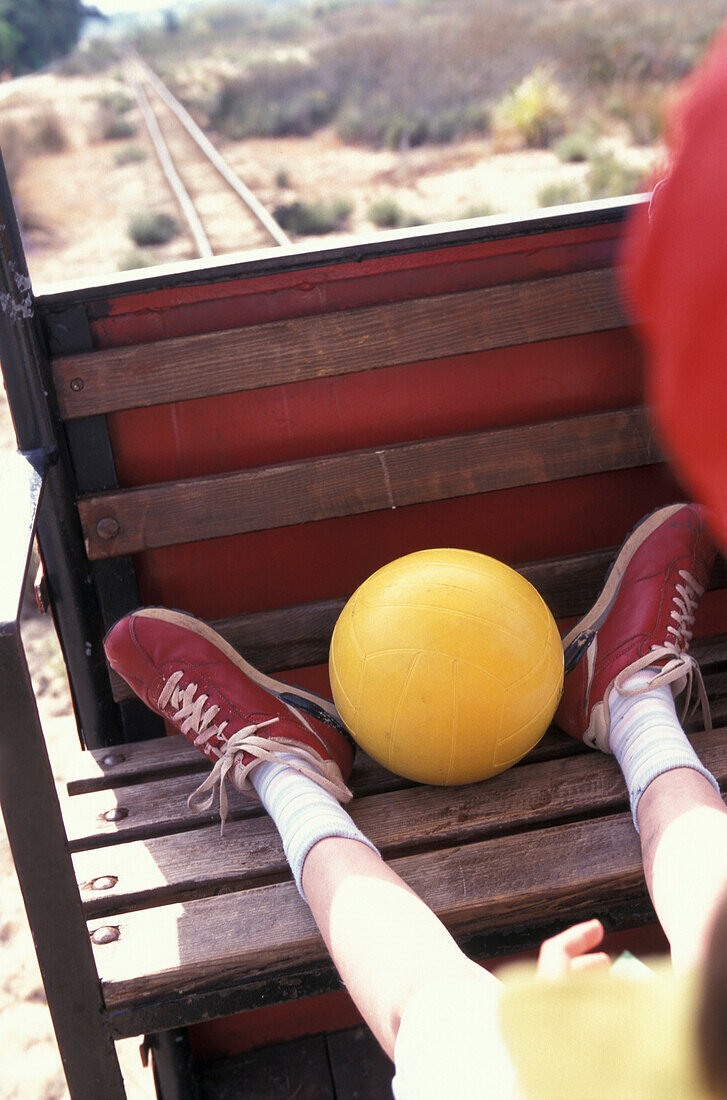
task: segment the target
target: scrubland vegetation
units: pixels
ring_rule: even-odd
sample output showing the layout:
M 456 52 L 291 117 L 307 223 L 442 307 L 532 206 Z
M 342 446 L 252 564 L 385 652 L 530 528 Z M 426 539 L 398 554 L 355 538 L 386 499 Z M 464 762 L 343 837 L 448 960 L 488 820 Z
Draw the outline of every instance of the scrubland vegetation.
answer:
M 687 5 L 677 0 L 457 0 L 392 0 L 384 4 L 361 0 L 300 7 L 289 4 L 222 6 L 201 9 L 169 29 L 141 35 L 139 47 L 216 130 L 230 137 L 306 135 L 332 125 L 343 141 L 396 148 L 451 142 L 469 133 L 489 133 L 499 148 L 546 147 L 587 125 L 594 136 L 622 124 L 637 144 L 650 144 L 657 138 L 665 93 L 691 70 L 724 16 L 724 5 L 713 0 Z M 191 75 L 192 58 L 206 57 L 204 74 Z
M 185 16 L 168 15 L 157 28 L 137 33 L 132 43 L 175 92 L 292 238 L 401 228 L 430 222 L 488 216 L 626 194 L 642 189 L 658 161 L 664 114 L 679 82 L 694 68 L 727 13 L 719 0 L 537 0 L 241 0 L 191 8 Z M 81 110 L 73 116 L 50 105 L 20 119 L 21 112 L 0 113 L 0 141 L 19 201 L 24 228 L 56 223 L 37 188 L 26 200 L 17 179 L 31 180 L 35 156 L 57 156 L 65 171 L 76 151 L 103 166 L 109 185 L 131 195 L 115 230 L 121 237 L 113 263 L 124 268 L 185 257 L 185 227 L 149 225 L 147 215 L 175 212 L 135 102 L 129 76 L 115 42 L 88 39 L 55 70 L 59 84 L 95 89 L 75 96 Z M 71 223 L 58 221 L 54 241 L 64 239 Z M 158 187 L 154 203 L 148 204 L 149 187 Z M 53 236 L 35 236 L 41 247 Z

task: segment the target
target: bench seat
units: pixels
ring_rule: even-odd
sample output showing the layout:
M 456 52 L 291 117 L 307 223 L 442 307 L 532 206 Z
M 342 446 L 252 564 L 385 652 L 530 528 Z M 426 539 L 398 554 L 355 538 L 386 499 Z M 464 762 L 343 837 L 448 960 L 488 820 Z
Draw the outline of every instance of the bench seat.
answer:
M 118 1038 L 162 1028 L 171 1021 L 193 1023 L 221 1009 L 230 1012 L 337 987 L 337 979 L 308 910 L 292 883 L 276 828 L 255 802 L 233 791 L 223 838 L 214 810 L 199 815 L 188 812 L 185 801 L 210 765 L 181 735 L 83 753 L 69 786 L 64 815 L 85 914 L 95 943 L 94 951 L 113 1034 Z M 471 954 L 481 958 L 530 947 L 552 924 L 598 914 L 610 926 L 641 923 L 649 917 L 638 839 L 631 824 L 624 784 L 615 760 L 585 748 L 553 728 L 519 765 L 485 782 L 451 789 L 417 785 L 393 776 L 359 751 L 352 778 L 352 817 L 402 877 L 423 897 Z M 725 647 L 723 638 L 697 642 L 716 720 L 727 722 L 727 677 L 719 670 Z M 722 784 L 727 783 L 727 730 L 693 731 L 697 751 Z

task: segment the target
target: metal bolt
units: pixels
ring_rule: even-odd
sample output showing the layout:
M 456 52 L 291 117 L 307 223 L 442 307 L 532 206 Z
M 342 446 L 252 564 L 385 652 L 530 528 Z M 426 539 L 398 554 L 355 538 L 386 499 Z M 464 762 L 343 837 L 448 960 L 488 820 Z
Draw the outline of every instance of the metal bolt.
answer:
M 79 377 L 70 380 L 70 389 L 74 392 L 79 392 L 83 389 L 85 384 L 83 379 Z
M 104 945 L 118 940 L 120 936 L 120 929 L 116 926 L 105 926 L 95 929 L 91 934 L 91 939 L 94 944 L 99 945 Z
M 103 891 L 111 889 L 117 884 L 118 880 L 117 876 L 101 876 L 91 881 L 90 888 L 95 891 Z
M 113 538 L 119 533 L 119 524 L 117 520 L 112 517 L 104 517 L 98 523 L 96 529 L 99 537 L 108 540 Z
M 116 807 L 109 810 L 102 814 L 102 817 L 108 822 L 116 822 L 122 820 L 127 817 L 129 812 L 128 809 L 120 807 Z
M 124 762 L 126 758 L 122 753 L 113 753 L 106 756 L 102 759 L 102 764 L 105 766 L 110 767 Z

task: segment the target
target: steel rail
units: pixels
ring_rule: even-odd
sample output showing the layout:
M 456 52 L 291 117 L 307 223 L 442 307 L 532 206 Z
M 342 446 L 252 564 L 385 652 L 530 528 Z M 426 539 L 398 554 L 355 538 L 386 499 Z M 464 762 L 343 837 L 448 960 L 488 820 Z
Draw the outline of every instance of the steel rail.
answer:
M 174 114 L 228 185 L 239 197 L 278 245 L 287 246 L 291 245 L 291 240 L 269 212 L 238 176 L 215 148 L 181 103 L 176 99 L 166 86 L 134 49 L 130 50 L 129 55 L 136 63 L 145 79 Z
M 193 237 L 200 258 L 212 258 L 214 253 L 197 212 L 196 208 L 177 171 L 156 117 L 140 82 L 131 80 L 131 86 L 140 108 L 142 115 L 161 167 L 186 220 Z

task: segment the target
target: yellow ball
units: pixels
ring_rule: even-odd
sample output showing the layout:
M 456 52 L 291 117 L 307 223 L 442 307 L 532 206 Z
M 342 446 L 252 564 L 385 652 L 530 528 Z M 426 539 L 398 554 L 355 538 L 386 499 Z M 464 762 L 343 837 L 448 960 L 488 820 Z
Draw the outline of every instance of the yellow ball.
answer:
M 501 562 L 468 550 L 442 549 L 414 552 L 383 567 L 361 585 L 343 608 L 333 634 L 330 653 L 330 676 L 334 700 L 344 722 L 359 745 L 378 762 L 395 773 L 420 782 L 447 786 L 483 780 L 513 765 L 540 740 L 555 713 L 563 686 L 563 653 L 555 620 L 538 592 L 525 578 Z

